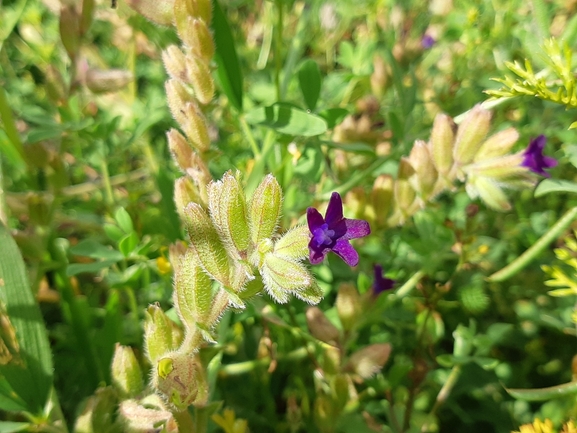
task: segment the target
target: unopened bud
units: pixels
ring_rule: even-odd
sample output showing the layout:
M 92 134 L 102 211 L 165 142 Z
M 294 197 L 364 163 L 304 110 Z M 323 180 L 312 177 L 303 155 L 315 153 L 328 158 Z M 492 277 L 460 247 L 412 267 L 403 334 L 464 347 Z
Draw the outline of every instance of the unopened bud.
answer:
M 188 16 L 186 22 L 186 26 L 178 28 L 179 35 L 184 43 L 191 49 L 194 54 L 208 61 L 214 56 L 215 48 L 212 36 L 206 22 L 201 19 L 195 18 Z
M 174 18 L 174 0 L 164 0 L 160 1 L 156 0 L 126 0 L 126 3 L 134 10 L 142 15 L 147 19 L 157 24 L 165 26 L 171 26 Z
M 431 146 L 431 150 L 433 161 L 438 172 L 444 175 L 448 174 L 453 164 L 454 123 L 450 117 L 444 114 L 438 114 L 435 118 L 430 140 Z
M 269 294 L 279 303 L 284 303 L 288 301 L 288 294 L 292 292 L 296 294 L 303 291 L 314 283 L 314 279 L 305 266 L 292 260 L 278 255 L 273 252 L 264 255 L 264 261 L 260 271 L 265 288 Z M 306 294 L 303 299 L 308 300 Z
M 454 159 L 462 166 L 468 164 L 473 161 L 481 145 L 489 130 L 491 118 L 491 112 L 483 108 L 477 104 L 468 114 L 459 126 L 455 140 L 454 155 Z
M 119 393 L 122 399 L 136 397 L 144 388 L 141 369 L 131 347 L 123 346 L 117 343 L 115 349 L 114 356 L 112 362 L 112 382 Z
M 50 64 L 47 68 L 45 72 L 46 78 L 46 91 L 49 97 L 55 102 L 60 103 L 65 100 L 67 91 L 62 75 L 58 69 L 54 66 Z
M 186 82 L 187 78 L 186 57 L 180 48 L 175 45 L 171 45 L 162 52 L 162 59 L 166 70 L 169 75 L 173 78 L 182 82 Z
M 305 258 L 308 254 L 308 244 L 310 240 L 310 231 L 306 225 L 302 225 L 293 228 L 287 232 L 279 239 L 274 243 L 274 250 L 275 254 L 292 259 L 299 260 Z
M 165 84 L 165 88 L 167 96 L 167 100 L 171 113 L 176 121 L 181 125 L 186 124 L 187 120 L 184 113 L 185 104 L 194 100 L 194 98 L 184 85 L 175 79 L 169 79 Z
M 437 180 L 437 171 L 433 163 L 431 154 L 427 145 L 424 141 L 416 140 L 409 156 L 409 160 L 416 173 L 415 182 L 417 191 L 420 193 L 421 198 L 426 200 L 432 192 Z
M 510 210 L 511 206 L 505 194 L 496 182 L 488 178 L 481 176 L 471 176 L 467 178 L 466 189 L 469 196 L 473 199 L 479 196 L 488 206 L 496 210 L 503 211 Z
M 282 190 L 276 179 L 269 173 L 259 185 L 254 192 L 250 202 L 249 211 L 251 234 L 252 242 L 257 246 L 263 239 L 272 238 L 275 231 L 280 217 L 282 198 Z
M 399 166 L 397 179 L 394 186 L 394 190 L 395 202 L 398 208 L 406 215 L 407 215 L 416 198 L 416 193 L 411 184 L 410 179 L 415 173 L 413 168 L 407 158 L 402 157 Z
M 479 162 L 499 157 L 508 153 L 519 138 L 519 133 L 513 128 L 509 128 L 494 134 L 484 141 L 479 150 L 475 156 L 474 161 Z
M 365 213 L 366 207 L 366 195 L 364 189 L 361 187 L 356 187 L 347 192 L 344 199 L 347 209 L 350 209 L 355 218 L 360 219 L 365 219 L 366 217 Z
M 173 416 L 171 412 L 165 409 L 154 409 L 148 406 L 146 407 L 140 404 L 135 400 L 125 400 L 120 403 L 119 410 L 119 416 L 125 425 L 128 432 L 145 432 L 156 431 L 160 428 L 164 431 L 174 433 L 174 430 L 169 430 L 167 425 L 173 421 Z M 85 431 L 93 431 L 92 429 Z M 110 411 L 108 414 L 110 418 Z M 81 431 L 76 429 L 74 431 Z
M 380 174 L 375 180 L 371 194 L 371 200 L 374 211 L 376 224 L 382 227 L 385 226 L 392 203 L 394 183 L 392 176 L 384 174 Z
M 184 136 L 177 130 L 174 128 L 168 131 L 167 136 L 169 149 L 174 160 L 182 172 L 186 172 L 190 166 L 193 150 L 191 146 Z
M 195 202 L 199 202 L 200 198 L 199 192 L 196 186 L 193 182 L 188 176 L 185 176 L 180 178 L 175 181 L 174 190 L 174 199 L 177 211 L 182 219 L 185 217 L 184 210 L 190 203 Z
M 104 93 L 117 91 L 122 89 L 133 80 L 133 76 L 130 71 L 118 69 L 102 70 L 94 69 L 90 69 L 86 72 L 85 79 L 85 85 L 94 93 Z
M 318 307 L 309 307 L 306 311 L 306 317 L 307 325 L 312 335 L 319 340 L 330 344 L 334 344 L 338 342 L 340 334 L 339 330 L 335 327 L 325 315 Z
M 184 22 L 189 17 L 202 19 L 206 23 L 210 23 L 212 18 L 212 6 L 210 0 L 175 0 L 174 6 L 175 18 L 177 24 L 177 28 L 180 26 L 184 26 L 184 24 L 178 22 L 180 21 Z
M 338 315 L 344 330 L 349 331 L 353 329 L 357 324 L 358 321 L 362 314 L 361 301 L 357 288 L 353 284 L 344 283 L 339 286 L 336 302 L 336 307 Z
M 379 343 L 370 345 L 352 354 L 346 366 L 346 370 L 354 372 L 362 378 L 366 379 L 369 378 L 382 369 L 389 358 L 391 351 L 391 345 L 387 343 Z
M 149 360 L 152 364 L 156 363 L 157 359 L 169 351 L 173 349 L 172 328 L 171 320 L 166 315 L 161 308 L 159 304 L 152 304 L 147 309 L 145 315 L 144 334 L 146 354 Z
M 191 55 L 186 57 L 186 63 L 188 71 L 188 77 L 194 91 L 194 93 L 200 103 L 205 105 L 211 102 L 214 95 L 215 88 L 208 61 L 200 57 L 193 55 Z
M 250 243 L 250 232 L 249 227 L 246 201 L 244 191 L 238 179 L 230 171 L 224 174 L 220 181 L 213 182 L 208 186 L 209 206 L 211 216 L 222 240 L 227 244 L 232 246 L 238 255 L 238 258 L 246 259 L 246 251 Z M 236 176 L 240 176 L 239 172 Z
M 60 10 L 60 36 L 64 47 L 68 55 L 71 59 L 75 59 L 79 49 L 80 41 L 80 16 L 74 4 L 67 5 L 63 4 Z
M 201 206 L 195 203 L 190 203 L 185 209 L 184 216 L 184 220 L 188 233 L 191 244 L 197 255 L 200 263 L 204 270 L 212 277 L 226 287 L 230 287 L 229 271 L 230 269 L 229 259 L 226 251 L 210 218 Z
M 465 173 L 486 177 L 499 182 L 509 179 L 518 178 L 528 175 L 528 171 L 526 167 L 521 166 L 523 159 L 523 154 L 517 153 L 487 160 L 466 166 L 464 168 Z
M 210 138 L 208 132 L 208 128 L 207 121 L 200 108 L 195 102 L 188 102 L 184 108 L 184 117 L 185 121 L 182 125 L 184 131 L 191 142 L 200 152 L 206 152 L 210 147 Z

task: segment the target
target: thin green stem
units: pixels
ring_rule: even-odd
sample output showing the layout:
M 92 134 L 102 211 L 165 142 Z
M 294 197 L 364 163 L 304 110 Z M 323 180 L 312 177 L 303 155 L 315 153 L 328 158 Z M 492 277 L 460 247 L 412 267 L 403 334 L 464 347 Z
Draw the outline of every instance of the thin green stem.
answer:
M 281 52 L 282 48 L 283 24 L 284 26 L 283 19 L 284 21 L 283 0 L 277 0 L 275 3 L 277 7 L 277 22 L 275 30 L 276 31 L 275 46 L 275 79 L 276 95 L 277 101 L 281 101 L 281 93 L 280 76 L 282 68 L 282 61 Z
M 541 238 L 522 254 L 504 268 L 488 277 L 486 281 L 495 282 L 499 282 L 507 280 L 519 272 L 538 256 L 542 252 L 547 248 L 549 244 L 559 237 L 571 224 L 577 217 L 577 207 L 573 207 L 566 212 L 557 223 L 554 224 Z
M 113 193 L 112 188 L 110 181 L 110 177 L 107 162 L 105 158 L 103 158 L 100 164 L 102 179 L 103 184 L 105 193 L 105 201 L 107 205 L 111 207 L 114 203 Z
M 416 285 L 425 274 L 424 270 L 419 270 L 408 280 L 394 293 L 389 296 L 391 300 L 398 299 L 402 298 L 406 296 L 413 290 Z
M 233 364 L 229 364 L 222 367 L 219 372 L 219 376 L 223 377 L 232 376 L 236 376 L 248 373 L 259 367 L 263 367 L 269 365 L 271 361 L 271 357 L 264 357 L 259 359 L 241 362 Z M 286 354 L 286 355 L 277 357 L 277 361 L 296 361 L 301 360 L 307 357 L 309 353 L 307 347 L 301 347 Z
M 251 147 L 255 159 L 260 157 L 261 153 L 258 147 L 258 145 L 250 128 L 246 122 L 244 116 L 239 116 L 239 121 L 241 128 Z
M 2 122 L 4 130 L 12 146 L 14 152 L 11 152 L 17 154 L 24 164 L 26 161 L 26 157 L 21 140 L 12 115 L 12 111 L 9 106 L 5 91 L 1 86 L 0 89 L 0 119 Z
M 5 193 L 4 189 L 3 170 L 3 164 L 2 155 L 0 155 L 0 223 L 8 227 L 8 210 L 7 206 Z
M 434 405 L 430 413 L 431 416 L 436 414 L 441 405 L 446 401 L 452 390 L 456 384 L 461 373 L 462 365 L 457 363 L 452 369 L 446 381 L 441 389 L 438 394 Z M 428 431 L 425 425 L 421 431 Z

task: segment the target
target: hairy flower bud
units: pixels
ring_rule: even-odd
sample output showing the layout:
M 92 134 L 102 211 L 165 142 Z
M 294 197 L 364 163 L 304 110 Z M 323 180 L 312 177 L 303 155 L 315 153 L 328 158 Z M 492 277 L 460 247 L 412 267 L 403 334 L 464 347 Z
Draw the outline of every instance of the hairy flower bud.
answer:
M 193 54 L 208 61 L 214 57 L 215 47 L 211 33 L 206 22 L 202 19 L 194 18 L 189 16 L 185 22 L 185 20 L 177 21 L 177 23 L 187 23 L 184 27 L 181 26 L 178 30 L 179 35 L 184 43 L 189 47 Z
M 419 193 L 421 197 L 425 200 L 429 197 L 433 190 L 437 179 L 437 171 L 433 163 L 432 158 L 427 145 L 424 141 L 417 140 L 414 145 L 408 158 L 416 173 L 415 182 L 415 188 Z
M 246 201 L 243 189 L 239 181 L 228 171 L 220 181 L 213 182 L 208 186 L 209 203 L 209 207 L 212 219 L 222 240 L 226 245 L 232 247 L 238 259 L 246 259 L 246 252 L 250 243 L 250 234 Z
M 193 54 L 186 57 L 186 62 L 188 73 L 188 78 L 194 90 L 194 94 L 198 98 L 199 102 L 205 105 L 211 102 L 214 95 L 215 88 L 208 61 Z
M 448 174 L 453 164 L 454 123 L 450 117 L 444 114 L 439 114 L 435 117 L 430 140 L 431 152 L 435 166 L 438 172 L 444 175 Z
M 178 28 L 179 24 L 179 20 L 185 21 L 188 16 L 201 19 L 206 23 L 210 23 L 212 18 L 212 6 L 210 0 L 174 0 L 174 8 L 175 18 Z
M 467 177 L 466 190 L 469 196 L 473 199 L 479 197 L 490 207 L 496 210 L 503 211 L 511 210 L 511 206 L 506 196 L 498 183 L 491 179 L 483 176 L 471 176 Z
M 210 138 L 208 132 L 208 128 L 207 121 L 200 108 L 195 102 L 187 102 L 183 110 L 184 118 L 185 119 L 182 126 L 188 138 L 195 147 L 201 152 L 207 151 L 210 147 Z
M 173 128 L 168 131 L 167 136 L 169 149 L 174 160 L 182 172 L 186 172 L 190 166 L 193 150 L 186 138 L 176 129 Z
M 302 264 L 271 252 L 265 255 L 263 264 L 260 271 L 266 291 L 279 303 L 284 303 L 288 302 L 290 292 L 297 294 L 313 284 L 314 280 L 312 276 L 309 272 Z
M 411 184 L 410 180 L 413 175 L 414 177 L 415 172 L 408 159 L 403 156 L 399 164 L 398 174 L 394 189 L 395 202 L 397 206 L 402 212 L 405 215 L 410 214 L 410 209 L 415 201 L 416 197 L 416 193 Z
M 144 388 L 142 373 L 141 369 L 131 347 L 121 346 L 117 342 L 112 362 L 112 382 L 122 398 L 131 398 L 137 396 Z
M 364 379 L 369 378 L 383 368 L 389 357 L 391 352 L 391 345 L 388 343 L 380 343 L 370 345 L 352 354 L 345 368 L 348 371 L 352 371 Z
M 453 157 L 461 166 L 468 164 L 473 161 L 483 141 L 489 130 L 491 118 L 491 112 L 482 108 L 480 105 L 476 105 L 468 114 L 459 126 L 455 140 L 454 152 Z
M 169 79 L 165 84 L 168 105 L 172 115 L 177 122 L 181 125 L 188 123 L 184 112 L 184 108 L 185 104 L 194 100 L 194 98 L 184 85 L 175 79 Z
M 186 176 L 183 176 L 175 181 L 174 190 L 174 199 L 177 212 L 183 220 L 185 216 L 184 210 L 190 203 L 194 202 L 198 202 L 200 198 L 199 192 L 196 186 L 190 178 Z
M 131 432 L 156 431 L 156 429 L 161 428 L 168 433 L 177 433 L 178 429 L 171 428 L 175 423 L 172 413 L 165 408 L 163 403 L 159 401 L 157 405 L 158 409 L 151 408 L 150 401 L 146 401 L 146 407 L 135 400 L 125 400 L 120 403 L 119 412 L 119 416 L 123 423 L 126 427 L 126 431 Z M 83 430 L 75 429 L 75 431 L 85 431 Z M 110 417 L 110 411 L 106 414 Z M 161 398 L 157 396 L 158 400 Z
M 88 69 L 85 76 L 85 85 L 94 93 L 103 93 L 121 90 L 133 80 L 133 76 L 130 71 L 118 69 L 103 70 L 93 69 Z
M 280 217 L 282 198 L 282 192 L 280 186 L 274 177 L 269 173 L 263 180 L 256 189 L 250 202 L 249 211 L 251 234 L 252 241 L 256 246 L 263 240 L 272 237 L 276 229 Z
M 170 320 L 162 310 L 159 304 L 152 304 L 147 309 L 145 315 L 144 331 L 145 347 L 148 359 L 153 364 L 164 354 L 173 349 L 172 324 Z
M 305 258 L 308 254 L 308 244 L 310 240 L 310 233 L 308 227 L 305 225 L 301 225 L 293 228 L 287 232 L 279 239 L 278 239 L 274 245 L 274 250 L 275 254 L 291 259 L 298 260 Z
M 394 183 L 392 176 L 384 174 L 381 174 L 375 179 L 371 193 L 371 200 L 374 211 L 376 223 L 380 226 L 385 226 L 387 219 L 392 203 Z
M 494 134 L 484 141 L 475 156 L 474 161 L 478 162 L 495 158 L 501 157 L 511 150 L 513 146 L 519 139 L 519 133 L 513 128 L 508 128 Z
M 60 36 L 64 47 L 68 55 L 71 59 L 75 59 L 79 49 L 80 43 L 80 24 L 81 18 L 74 4 L 62 4 L 60 11 Z
M 147 19 L 159 25 L 168 26 L 172 25 L 174 17 L 174 0 L 164 0 L 160 1 L 156 0 L 126 0 L 126 3 L 134 10 L 142 15 Z
M 175 45 L 171 45 L 162 52 L 162 59 L 166 70 L 170 77 L 179 81 L 183 82 L 187 82 L 187 76 L 186 59 L 185 55 L 180 48 Z

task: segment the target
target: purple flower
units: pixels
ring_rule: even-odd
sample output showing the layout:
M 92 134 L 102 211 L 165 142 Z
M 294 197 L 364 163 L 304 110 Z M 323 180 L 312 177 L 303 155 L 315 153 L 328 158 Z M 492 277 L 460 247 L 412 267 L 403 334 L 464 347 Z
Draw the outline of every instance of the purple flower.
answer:
M 373 265 L 375 275 L 374 282 L 372 286 L 372 292 L 374 296 L 378 296 L 383 292 L 392 289 L 395 283 L 395 280 L 383 277 L 383 270 L 381 265 Z
M 328 252 L 332 251 L 342 258 L 349 266 L 357 266 L 359 259 L 358 254 L 349 242 L 349 240 L 366 236 L 370 233 L 370 227 L 367 221 L 354 219 L 348 219 L 343 217 L 342 199 L 337 192 L 333 192 L 331 196 L 325 216 L 325 219 L 315 208 L 309 207 L 307 210 L 307 219 L 309 229 L 312 235 L 309 245 L 309 256 L 311 264 L 317 264 L 323 261 Z
M 434 45 L 436 41 L 435 40 L 432 36 L 425 34 L 421 39 L 421 45 L 423 49 L 429 49 Z
M 543 170 L 554 167 L 558 164 L 555 158 L 544 156 L 543 152 L 546 142 L 546 137 L 543 135 L 539 135 L 538 137 L 532 140 L 523 154 L 524 159 L 521 165 L 528 168 L 535 173 L 547 177 L 551 175 Z

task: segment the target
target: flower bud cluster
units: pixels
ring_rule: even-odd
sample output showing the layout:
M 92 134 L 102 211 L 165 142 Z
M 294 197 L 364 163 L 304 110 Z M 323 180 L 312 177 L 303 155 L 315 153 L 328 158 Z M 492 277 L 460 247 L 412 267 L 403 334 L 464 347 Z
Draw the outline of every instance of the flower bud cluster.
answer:
M 463 182 L 469 196 L 473 199 L 479 197 L 491 208 L 502 211 L 508 210 L 511 206 L 503 189 L 516 189 L 532 187 L 535 183 L 535 176 L 528 167 L 523 165 L 523 152 L 509 153 L 519 138 L 518 132 L 513 128 L 508 128 L 489 136 L 491 112 L 478 105 L 471 109 L 458 127 L 450 117 L 440 113 L 435 119 L 429 142 L 416 140 L 408 157 L 404 157 L 400 160 L 396 179 L 389 175 L 382 174 L 375 180 L 371 195 L 366 197 L 357 191 L 353 201 L 359 202 L 359 208 L 364 209 L 364 217 L 372 221 L 378 226 L 389 226 L 401 224 L 444 190 L 452 189 L 457 182 Z M 348 194 L 345 198 L 346 202 L 354 198 Z

